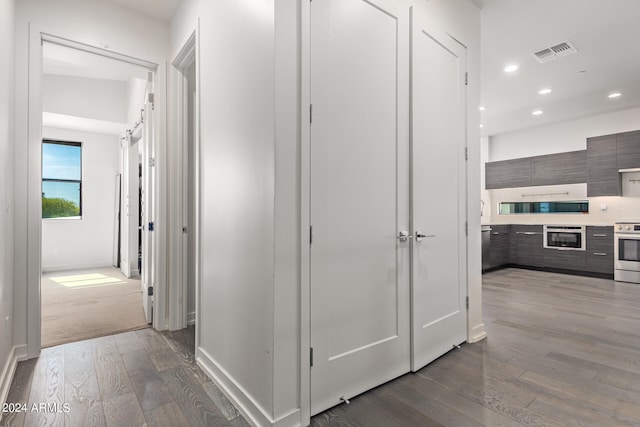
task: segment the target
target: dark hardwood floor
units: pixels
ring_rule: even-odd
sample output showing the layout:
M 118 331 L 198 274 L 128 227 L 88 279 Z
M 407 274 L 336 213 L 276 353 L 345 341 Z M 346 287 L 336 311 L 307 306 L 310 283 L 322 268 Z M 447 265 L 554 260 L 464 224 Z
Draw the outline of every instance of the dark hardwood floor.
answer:
M 506 269 L 483 275 L 484 317 L 489 337 L 481 343 L 462 345 L 416 373 L 403 376 L 312 418 L 312 426 L 456 426 L 640 426 L 640 285 L 618 283 L 608 280 L 516 269 Z M 4 415 L 2 426 L 49 426 L 248 426 L 246 422 L 217 388 L 193 362 L 194 329 L 169 333 L 160 333 L 147 329 L 44 349 L 40 359 L 20 362 L 7 402 L 71 404 L 68 412 L 20 412 Z
M 43 349 L 39 358 L 19 363 L 7 401 L 26 405 L 26 410 L 4 414 L 1 426 L 58 426 L 77 427 L 104 426 L 164 426 L 168 427 L 193 426 L 250 426 L 194 361 L 194 327 L 182 331 L 158 333 L 150 328 Z M 33 403 L 46 403 L 53 406 L 37 411 L 31 411 Z
M 313 418 L 312 426 L 548 426 L 640 426 L 640 285 L 620 283 L 609 280 L 517 269 L 505 269 L 483 275 L 484 320 L 489 337 L 480 343 L 462 345 L 416 373 L 406 375 L 351 400 L 350 404 L 337 406 Z

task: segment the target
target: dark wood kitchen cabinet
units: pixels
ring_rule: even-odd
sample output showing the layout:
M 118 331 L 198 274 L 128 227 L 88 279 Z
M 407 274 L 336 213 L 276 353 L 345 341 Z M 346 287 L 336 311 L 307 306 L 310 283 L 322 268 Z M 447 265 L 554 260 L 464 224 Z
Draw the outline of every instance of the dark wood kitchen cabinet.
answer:
M 485 185 L 486 189 L 497 189 L 504 188 L 525 187 L 531 185 L 531 163 L 530 158 L 517 159 L 485 163 Z
M 531 157 L 531 186 L 567 184 L 584 183 L 587 179 L 587 153 L 585 149 L 580 151 L 566 152 L 540 156 Z
M 498 267 L 510 263 L 510 225 L 493 225 L 490 234 L 490 264 L 491 268 Z
M 610 196 L 617 196 L 621 195 L 621 188 L 617 160 L 617 139 L 616 135 L 607 135 L 587 139 L 587 197 Z
M 616 137 L 617 165 L 617 169 L 623 169 L 636 168 L 640 167 L 640 131 L 634 131 L 617 134 Z
M 587 245 L 586 256 L 585 271 L 608 274 L 614 274 L 614 230 L 612 226 L 587 226 L 586 231 L 586 241 Z
M 585 251 L 577 250 L 568 250 L 548 248 L 544 248 L 544 267 L 551 268 L 580 271 L 585 269 L 586 261 L 586 255 Z
M 516 264 L 535 267 L 544 267 L 543 236 L 543 229 L 542 225 L 512 225 L 512 236 L 515 236 L 516 242 Z

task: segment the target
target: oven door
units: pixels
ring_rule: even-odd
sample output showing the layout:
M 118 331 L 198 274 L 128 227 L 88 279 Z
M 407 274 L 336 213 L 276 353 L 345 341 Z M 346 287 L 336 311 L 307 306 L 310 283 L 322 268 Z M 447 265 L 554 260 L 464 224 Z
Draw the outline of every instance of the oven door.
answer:
M 636 234 L 624 234 L 620 233 L 616 234 L 614 251 L 615 259 L 615 268 L 621 270 L 640 271 L 640 235 Z

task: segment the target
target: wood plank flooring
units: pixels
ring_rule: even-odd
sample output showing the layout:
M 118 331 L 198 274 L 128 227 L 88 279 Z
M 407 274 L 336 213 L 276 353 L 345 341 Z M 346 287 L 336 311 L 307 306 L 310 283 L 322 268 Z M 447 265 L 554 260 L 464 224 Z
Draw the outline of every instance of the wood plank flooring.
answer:
M 7 402 L 26 404 L 27 410 L 4 414 L 0 426 L 56 426 L 79 427 L 106 426 L 165 426 L 169 427 L 220 426 L 245 427 L 249 425 L 221 392 L 195 363 L 194 356 L 195 340 L 193 327 L 182 331 L 159 333 L 150 328 L 42 349 L 40 358 L 19 363 L 9 394 Z M 30 411 L 33 404 L 45 403 L 50 406 L 40 411 Z
M 640 285 L 620 283 L 609 280 L 517 269 L 505 269 L 483 275 L 484 320 L 489 337 L 480 343 L 463 345 L 414 374 L 408 374 L 351 400 L 349 405 L 340 405 L 312 418 L 312 426 L 577 426 L 640 426 Z
M 405 375 L 312 418 L 312 426 L 361 426 L 365 427 L 442 426 L 640 426 L 640 285 L 618 283 L 608 280 L 508 268 L 483 275 L 484 317 L 489 337 L 480 343 L 462 345 L 416 373 Z M 21 412 L 5 415 L 0 425 L 5 426 L 218 426 L 245 426 L 249 425 L 218 389 L 194 363 L 194 334 L 192 328 L 180 332 L 162 333 L 147 329 L 44 349 L 40 358 L 19 363 L 7 402 L 70 404 L 69 412 Z

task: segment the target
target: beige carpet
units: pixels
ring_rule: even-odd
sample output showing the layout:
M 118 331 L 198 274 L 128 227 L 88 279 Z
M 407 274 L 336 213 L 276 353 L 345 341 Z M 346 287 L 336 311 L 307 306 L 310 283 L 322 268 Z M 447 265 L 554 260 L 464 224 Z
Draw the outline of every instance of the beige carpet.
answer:
M 100 268 L 89 270 L 43 273 L 41 285 L 42 311 L 42 347 L 46 347 L 148 327 L 142 306 L 142 294 L 139 280 L 127 279 L 117 268 Z

